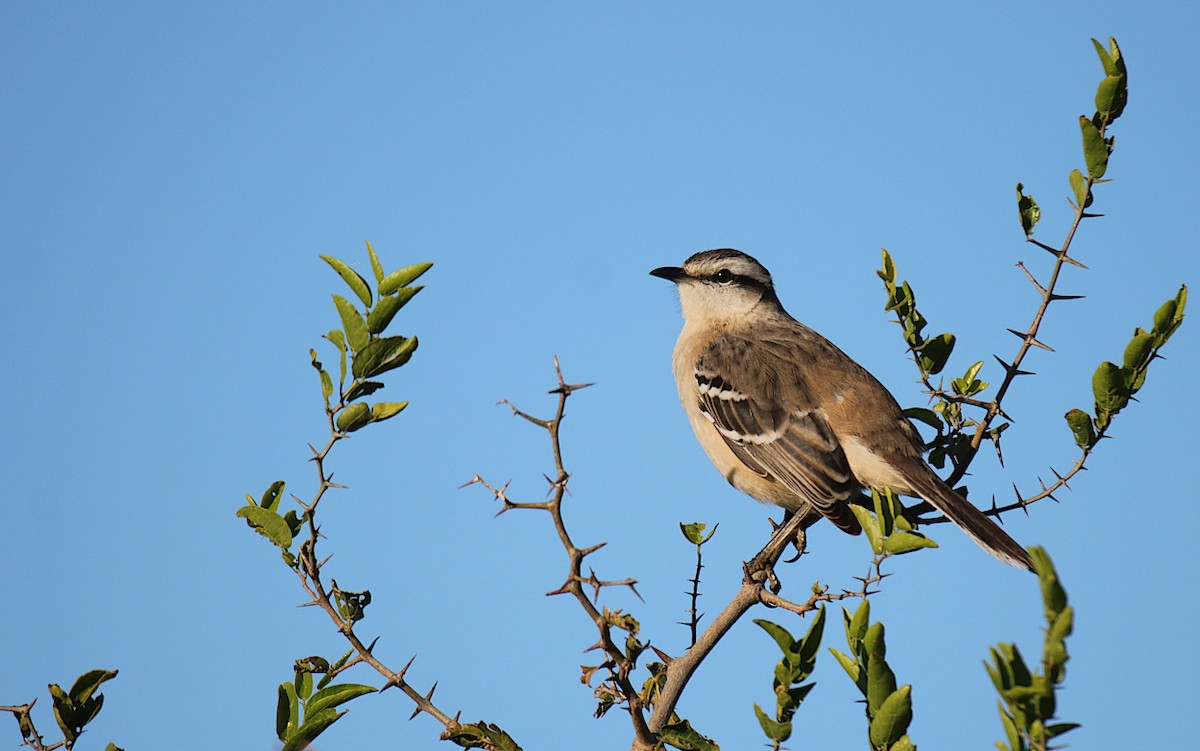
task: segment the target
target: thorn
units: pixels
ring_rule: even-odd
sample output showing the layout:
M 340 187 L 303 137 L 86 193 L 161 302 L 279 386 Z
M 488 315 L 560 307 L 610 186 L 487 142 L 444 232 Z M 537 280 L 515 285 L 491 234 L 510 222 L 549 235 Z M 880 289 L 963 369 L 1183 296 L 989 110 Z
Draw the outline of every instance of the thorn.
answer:
M 583 558 L 593 553 L 606 546 L 608 542 L 601 542 L 597 544 L 579 551 L 580 557 Z
M 574 384 L 564 384 L 557 388 L 551 390 L 547 393 L 554 394 L 561 394 L 568 397 L 572 392 L 595 385 L 595 382 L 588 382 L 590 383 Z
M 546 597 L 561 595 L 570 593 L 570 586 L 571 582 L 568 580 L 558 589 L 545 593 Z
M 1080 262 L 1064 254 L 1060 257 L 1062 261 L 1084 270 L 1088 270 L 1088 267 Z
M 373 654 L 373 650 L 380 637 L 376 636 L 366 648 L 366 652 L 369 654 Z
M 413 664 L 417 656 L 414 652 L 414 654 L 401 670 L 396 674 L 395 679 L 398 681 L 403 679 L 411 665 Z
M 458 486 L 459 489 L 465 488 L 472 485 L 480 484 L 484 481 L 482 479 L 477 473 L 472 479 Z
M 431 699 L 438 685 L 436 681 L 424 698 L 426 702 L 430 702 Z M 419 705 L 418 705 L 408 719 L 411 720 L 418 716 L 423 710 Z
M 653 645 L 649 645 L 650 647 L 661 660 L 668 666 L 674 661 L 674 658 L 668 655 L 664 652 Z
M 627 582 L 627 586 L 631 589 L 641 602 L 645 603 L 644 599 L 637 590 L 635 581 Z
M 1051 293 L 1049 296 L 1049 301 L 1066 300 L 1071 300 L 1082 299 L 1086 296 L 1080 295 L 1067 295 L 1055 293 Z
M 1032 237 L 1026 237 L 1027 241 L 1048 252 L 1057 257 L 1063 252 L 1058 249 L 1054 248 Z
M 994 358 L 1005 370 L 1010 376 L 1031 375 L 1035 374 L 1031 371 L 1024 371 L 1002 360 L 999 356 L 993 355 Z
M 1082 219 L 1083 218 L 1095 218 L 1104 217 L 1106 214 L 1085 212 L 1080 215 Z
M 1044 295 L 1046 291 L 1045 287 L 1042 286 L 1023 264 L 1023 262 L 1018 262 L 1016 265 L 1024 272 L 1030 282 L 1033 284 L 1040 294 Z

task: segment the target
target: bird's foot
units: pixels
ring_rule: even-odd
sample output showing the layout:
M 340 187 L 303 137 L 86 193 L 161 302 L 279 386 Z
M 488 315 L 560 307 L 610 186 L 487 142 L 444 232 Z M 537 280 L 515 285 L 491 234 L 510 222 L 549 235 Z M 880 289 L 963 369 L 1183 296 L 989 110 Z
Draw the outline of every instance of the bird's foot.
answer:
M 767 545 L 744 566 L 745 581 L 759 584 L 766 584 L 776 595 L 781 589 L 781 584 L 774 571 L 775 564 L 779 561 L 788 545 L 793 545 L 798 554 L 787 562 L 795 561 L 803 554 L 806 542 L 804 519 L 801 515 L 791 514 L 786 517 L 783 523 L 776 527 Z

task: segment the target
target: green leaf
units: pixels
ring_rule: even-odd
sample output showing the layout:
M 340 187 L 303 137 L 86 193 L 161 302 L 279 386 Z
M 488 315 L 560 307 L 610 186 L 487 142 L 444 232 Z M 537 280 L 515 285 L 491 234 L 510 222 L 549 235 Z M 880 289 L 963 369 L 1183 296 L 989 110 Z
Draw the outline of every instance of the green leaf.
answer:
M 1067 595 L 1059 579 L 1051 558 L 1044 548 L 1040 546 L 1030 546 L 1029 551 L 1039 578 L 1047 621 L 1051 622 L 1067 606 Z
M 1110 362 L 1103 362 L 1094 373 L 1092 382 L 1095 401 L 1097 427 L 1105 428 L 1112 417 L 1128 403 L 1128 390 L 1125 384 L 1125 377 L 1121 368 Z
M 764 710 L 756 703 L 754 705 L 755 714 L 766 737 L 770 740 L 778 742 L 786 741 L 790 738 L 792 730 L 792 722 L 780 722 L 775 720 L 768 716 Z
M 444 732 L 441 738 L 452 742 L 463 748 L 488 748 L 497 751 L 520 751 L 520 747 L 516 743 L 508 734 L 495 724 L 480 722 L 459 725 L 455 728 Z
M 1018 207 L 1020 219 L 1023 231 L 1027 237 L 1031 236 L 1035 225 L 1040 221 L 1040 208 L 1032 196 L 1025 195 L 1023 192 L 1024 187 L 1022 183 L 1018 183 L 1016 187 L 1016 191 L 1018 199 Z
M 770 635 L 781 649 L 785 655 L 790 654 L 795 648 L 795 641 L 789 632 L 784 627 L 764 619 L 753 619 L 753 622 L 758 625 Z
M 1099 179 L 1104 176 L 1111 151 L 1110 145 L 1101 135 L 1096 125 L 1088 118 L 1080 115 L 1080 124 L 1083 142 L 1083 148 L 1089 176 L 1094 179 Z
M 334 329 L 324 336 L 338 347 L 340 357 L 339 384 L 344 384 L 347 371 L 346 349 L 347 349 L 345 337 L 343 331 Z
M 373 381 L 356 381 L 350 390 L 346 395 L 345 401 L 350 402 L 373 393 L 384 387 L 383 382 Z
M 409 403 L 406 401 L 397 403 L 389 402 L 382 402 L 376 403 L 371 406 L 372 414 L 372 422 L 379 422 L 393 417 L 407 407 Z
M 65 691 L 57 684 L 49 684 L 48 689 L 52 698 L 53 712 L 57 723 L 65 738 L 69 743 L 73 743 L 80 729 L 76 718 L 74 704 Z
M 370 334 L 378 334 L 384 331 L 393 319 L 396 313 L 403 305 L 399 296 L 388 296 L 380 299 L 378 303 L 369 313 L 367 319 L 367 326 Z
M 333 393 L 333 384 L 330 376 L 328 372 L 322 369 L 320 372 L 320 378 L 323 398 L 327 405 Z
M 914 408 L 905 408 L 902 413 L 908 418 L 917 420 L 941 432 L 943 428 L 943 423 L 940 416 L 933 410 L 925 408 Z
M 369 240 L 367 240 L 366 245 L 374 276 L 375 276 L 377 284 L 383 281 L 385 274 L 382 266 Z
M 103 683 L 117 676 L 118 671 L 110 670 L 94 669 L 79 676 L 68 693 L 74 703 L 81 703 L 87 701 L 99 687 Z
M 891 745 L 888 751 L 916 751 L 917 747 L 908 737 L 906 734 L 891 744 Z
M 289 549 L 293 541 L 293 536 L 287 521 L 275 511 L 265 509 L 259 506 L 250 504 L 239 508 L 237 512 L 237 516 L 245 519 L 249 526 L 283 550 Z
M 887 552 L 898 555 L 925 548 L 937 548 L 938 544 L 933 540 L 918 533 L 901 530 L 896 530 L 884 541 L 884 547 Z
M 866 696 L 869 715 L 874 716 L 886 698 L 890 696 L 897 689 L 895 676 L 886 661 L 885 656 L 886 649 L 883 623 L 877 622 L 871 625 L 863 642 L 868 654 L 867 669 L 867 687 Z
M 296 670 L 294 685 L 298 699 L 304 700 L 308 700 L 312 692 L 313 684 L 311 672 Z M 306 707 L 311 712 L 312 710 Z
M 1162 305 L 1155 314 L 1152 334 L 1156 337 L 1155 347 L 1160 347 L 1164 345 L 1175 331 L 1180 327 L 1183 321 L 1187 298 L 1187 286 L 1183 284 L 1175 297 Z
M 401 366 L 408 361 L 418 345 L 417 337 L 394 336 L 377 339 L 364 347 L 355 357 L 352 364 L 352 373 L 356 379 L 370 378 Z
M 888 286 L 894 284 L 896 272 L 894 261 L 886 249 L 881 249 L 882 255 L 882 265 L 881 270 L 876 273 Z
M 856 505 L 851 505 L 850 508 L 858 520 L 866 535 L 872 548 L 873 552 L 877 555 L 883 553 L 883 536 L 880 523 L 876 516 L 866 509 Z
M 935 375 L 941 372 L 953 351 L 956 340 L 954 334 L 944 333 L 928 339 L 919 349 L 922 367 L 927 373 Z
M 1120 76 L 1107 76 L 1099 84 L 1095 98 L 1095 102 L 1097 110 L 1103 120 L 1110 121 L 1120 114 L 1123 110 L 1126 97 L 1125 79 Z
M 1065 722 L 1067 723 L 1058 723 L 1047 726 L 1046 730 L 1047 738 L 1053 738 L 1082 726 L 1077 723 Z
M 1013 751 L 1020 751 L 1026 747 L 1022 743 L 1020 733 L 1012 717 L 1004 710 L 1003 705 L 1000 705 L 1000 714 L 1003 727 L 1009 744 L 1009 748 Z
M 853 682 L 858 683 L 860 675 L 860 668 L 857 662 L 847 655 L 833 648 L 829 648 L 829 651 L 847 673 Z
M 351 303 L 341 296 L 334 295 L 333 299 L 340 315 L 349 345 L 352 352 L 357 352 L 366 347 L 370 339 L 366 323 L 360 313 Z
M 852 618 L 848 619 L 846 625 L 847 637 L 847 641 L 850 647 L 853 651 L 857 651 L 857 646 L 865 637 L 868 628 L 870 615 L 870 604 L 867 599 L 863 599 Z
M 264 493 L 259 504 L 262 508 L 272 512 L 277 512 L 285 485 L 285 481 L 274 481 Z
M 660 732 L 660 737 L 668 744 L 682 751 L 719 751 L 719 746 L 711 740 L 703 736 L 693 729 L 686 719 L 665 725 Z
M 869 726 L 869 739 L 874 746 L 887 748 L 904 736 L 912 719 L 911 686 L 905 685 L 896 690 L 885 699 L 877 711 Z
M 286 742 L 293 731 L 298 725 L 298 714 L 299 704 L 294 685 L 290 683 L 279 684 L 276 714 L 276 729 L 278 739 L 282 742 Z
M 1097 39 L 1093 38 L 1091 40 L 1104 68 L 1106 75 L 1111 76 L 1115 76 L 1120 74 L 1120 70 L 1116 67 L 1116 62 L 1108 50 Z M 1115 41 L 1110 37 L 1110 42 L 1115 46 Z
M 308 746 L 325 730 L 342 716 L 346 711 L 338 712 L 332 708 L 320 713 L 308 716 L 300 727 L 295 730 L 283 745 L 282 751 L 300 751 Z
M 1090 206 L 1092 202 L 1092 197 L 1091 192 L 1086 180 L 1083 175 L 1079 170 L 1075 169 L 1069 175 L 1069 181 L 1075 196 L 1077 207 L 1086 208 Z
M 377 690 L 372 686 L 360 684 L 335 684 L 320 690 L 309 699 L 306 706 L 306 715 L 320 712 L 328 708 L 335 707 L 366 694 L 373 693 Z
M 1096 40 L 1092 39 L 1094 46 L 1103 65 L 1106 77 L 1099 87 L 1096 98 L 1097 111 L 1110 123 L 1122 114 L 1127 102 L 1127 84 L 1128 76 L 1123 57 L 1115 39 L 1109 37 L 1109 49 L 1105 50 L 1102 44 Z
M 823 604 L 818 610 L 815 618 L 804 638 L 800 642 L 798 646 L 799 655 L 807 673 L 812 671 L 823 635 L 826 612 L 825 606 Z
M 87 725 L 97 716 L 103 705 L 104 701 L 104 697 L 102 694 L 88 699 L 80 704 L 76 704 L 76 721 L 81 731 Z
M 1065 418 L 1071 430 L 1076 443 L 1081 447 L 1089 447 L 1094 445 L 1096 440 L 1095 433 L 1093 428 L 1091 416 L 1079 409 L 1072 409 L 1066 413 Z
M 887 537 L 892 533 L 894 526 L 896 506 L 891 502 L 894 498 L 889 489 L 882 493 L 875 489 L 870 489 L 876 517 L 879 521 L 880 530 L 885 542 Z
M 346 264 L 338 259 L 320 254 L 320 258 L 328 263 L 342 278 L 368 309 L 372 303 L 372 297 L 370 289 L 365 280 L 355 271 Z
M 431 268 L 433 264 L 428 262 L 408 266 L 393 272 L 379 283 L 379 291 L 381 295 L 389 295 L 413 282 Z
M 363 402 L 358 402 L 349 406 L 338 415 L 336 425 L 339 431 L 343 433 L 351 433 L 363 427 L 371 422 L 372 416 L 371 408 Z
M 713 526 L 713 529 L 706 535 L 703 533 L 707 526 L 705 523 L 696 522 L 688 524 L 680 523 L 680 529 L 685 538 L 690 542 L 699 546 L 707 542 L 715 533 L 719 524 Z
M 1139 327 L 1135 329 L 1134 334 L 1124 353 L 1123 367 L 1128 371 L 1134 371 L 1148 364 L 1154 347 L 1155 337 Z

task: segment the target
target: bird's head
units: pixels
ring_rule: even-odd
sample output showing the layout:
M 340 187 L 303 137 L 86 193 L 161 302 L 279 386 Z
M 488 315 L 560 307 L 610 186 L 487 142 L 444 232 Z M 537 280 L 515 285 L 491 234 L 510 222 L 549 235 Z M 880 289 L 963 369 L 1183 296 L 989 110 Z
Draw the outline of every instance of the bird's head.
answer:
M 650 274 L 673 282 L 677 285 L 685 320 L 709 320 L 744 316 L 761 304 L 778 305 L 769 272 L 753 257 L 735 249 L 717 249 L 696 253 L 685 261 L 682 267 L 663 267 L 652 270 Z

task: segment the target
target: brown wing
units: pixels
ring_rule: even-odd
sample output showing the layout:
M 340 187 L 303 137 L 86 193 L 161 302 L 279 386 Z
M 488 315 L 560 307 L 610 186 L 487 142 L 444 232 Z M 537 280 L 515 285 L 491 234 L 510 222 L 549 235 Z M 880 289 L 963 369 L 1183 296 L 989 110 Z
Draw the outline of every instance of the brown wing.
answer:
M 755 348 L 746 340 L 728 335 L 719 338 L 701 353 L 694 364 L 694 376 L 699 387 L 699 406 L 738 458 L 759 475 L 776 479 L 842 529 L 855 535 L 861 529 L 847 502 L 859 488 L 836 436 L 816 408 L 807 386 L 785 359 L 764 348 Z M 743 374 L 739 382 L 729 374 Z

